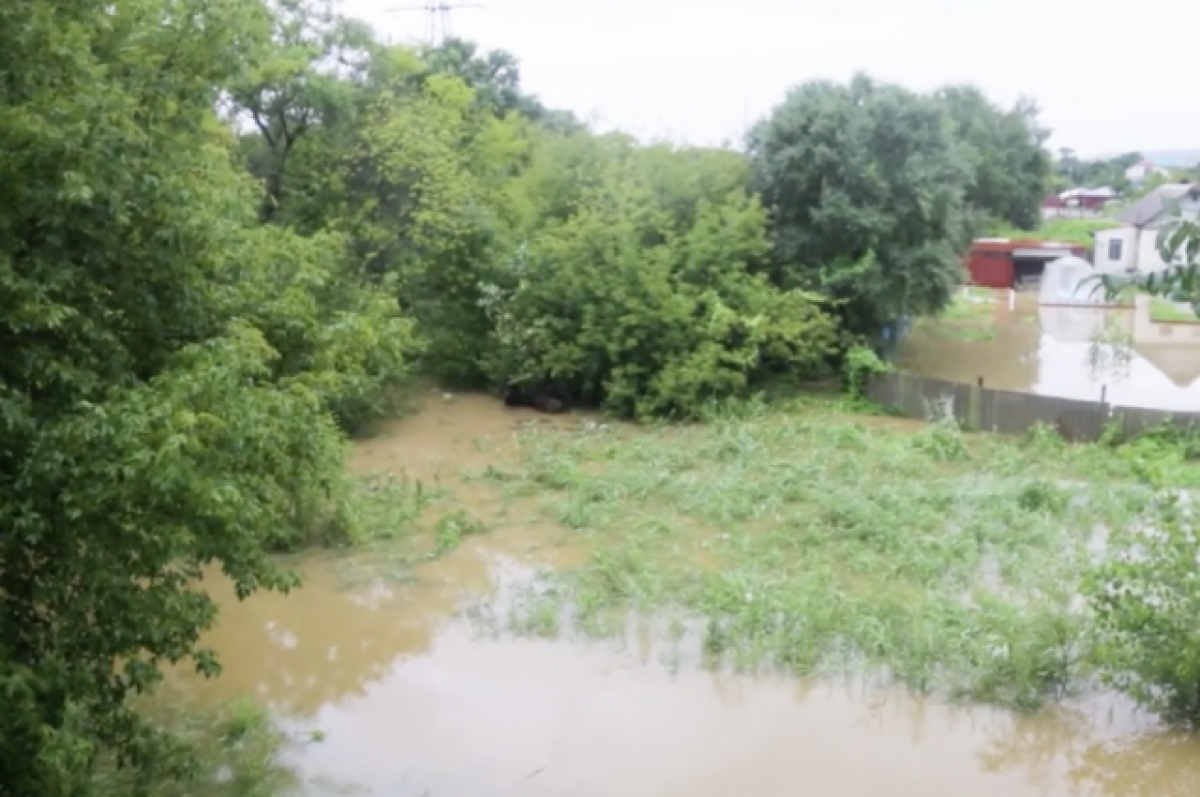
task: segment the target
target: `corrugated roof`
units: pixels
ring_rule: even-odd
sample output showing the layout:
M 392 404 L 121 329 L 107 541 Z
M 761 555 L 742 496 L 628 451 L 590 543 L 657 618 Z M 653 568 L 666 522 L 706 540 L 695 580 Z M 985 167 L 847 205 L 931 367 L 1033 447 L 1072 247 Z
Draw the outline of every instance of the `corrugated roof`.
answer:
M 1168 201 L 1178 199 L 1195 189 L 1193 185 L 1184 183 L 1164 185 L 1146 195 L 1121 212 L 1117 217 L 1120 222 L 1136 227 L 1140 227 L 1155 220 L 1164 210 Z

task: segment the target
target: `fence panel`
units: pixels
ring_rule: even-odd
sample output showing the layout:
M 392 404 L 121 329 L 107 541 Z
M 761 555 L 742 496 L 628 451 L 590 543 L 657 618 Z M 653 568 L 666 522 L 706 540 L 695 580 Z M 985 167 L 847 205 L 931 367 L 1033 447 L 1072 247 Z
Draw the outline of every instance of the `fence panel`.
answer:
M 928 420 L 952 417 L 967 429 L 1021 435 L 1038 423 L 1051 426 L 1068 439 L 1078 441 L 1094 441 L 1100 438 L 1110 422 L 1117 421 L 1126 436 L 1135 436 L 1164 423 L 1200 431 L 1200 413 L 1172 413 L 1148 409 L 1115 407 L 1097 402 L 1061 398 L 1014 391 L 999 390 L 896 371 L 874 377 L 868 382 L 866 394 L 869 399 L 906 417 Z

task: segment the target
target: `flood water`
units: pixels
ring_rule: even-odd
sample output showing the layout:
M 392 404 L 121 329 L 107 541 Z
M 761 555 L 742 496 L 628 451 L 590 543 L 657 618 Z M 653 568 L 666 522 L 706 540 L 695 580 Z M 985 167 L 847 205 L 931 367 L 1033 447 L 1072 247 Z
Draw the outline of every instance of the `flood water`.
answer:
M 269 705 L 284 724 L 301 732 L 319 728 L 323 740 L 297 746 L 288 755 L 311 795 L 360 794 L 392 797 L 500 795 L 651 797 L 781 797 L 785 795 L 925 797 L 1179 797 L 1200 793 L 1200 745 L 1194 737 L 1160 731 L 1120 703 L 1018 716 L 991 710 L 957 710 L 895 692 L 730 675 L 689 666 L 690 637 L 683 638 L 683 665 L 634 628 L 623 641 L 585 644 L 504 636 L 454 612 L 464 597 L 520 580 L 536 566 L 572 564 L 585 555 L 559 531 L 518 506 L 507 506 L 481 482 L 455 475 L 513 451 L 515 427 L 537 418 L 480 397 L 462 397 L 448 403 L 435 398 L 416 416 L 388 425 L 379 437 L 359 445 L 356 469 L 393 469 L 440 485 L 478 511 L 508 512 L 492 533 L 470 539 L 450 554 L 417 567 L 410 577 L 350 588 L 333 562 L 313 559 L 301 565 L 306 586 L 290 595 L 260 594 L 240 604 L 219 579 L 210 587 L 223 606 L 219 626 L 204 640 L 222 655 L 224 675 L 213 682 L 189 679 L 179 686 L 188 699 L 209 703 L 245 694 Z
M 1134 336 L 1134 310 L 1039 306 L 1037 293 L 1022 293 L 1012 311 L 1004 301 L 994 303 L 994 324 L 981 334 L 954 334 L 952 327 L 918 326 L 903 342 L 897 356 L 899 366 L 921 375 L 971 384 L 982 378 L 987 387 L 1096 402 L 1103 394 L 1111 405 L 1194 412 L 1200 408 L 1200 325 L 1157 324 L 1138 340 Z

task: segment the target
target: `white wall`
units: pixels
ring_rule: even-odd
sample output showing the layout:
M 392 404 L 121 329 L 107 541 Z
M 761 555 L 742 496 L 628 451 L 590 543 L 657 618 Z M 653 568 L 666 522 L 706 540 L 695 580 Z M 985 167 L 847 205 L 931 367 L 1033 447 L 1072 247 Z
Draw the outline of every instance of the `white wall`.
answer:
M 1144 273 L 1149 273 L 1161 270 L 1167 266 L 1158 253 L 1158 244 L 1161 228 L 1147 227 L 1140 230 L 1137 252 L 1137 271 Z
M 1137 236 L 1137 229 L 1130 227 L 1123 227 L 1110 230 L 1104 230 L 1096 233 L 1093 255 L 1093 265 L 1098 273 L 1115 273 L 1133 269 L 1138 265 Z M 1119 257 L 1115 259 L 1110 258 L 1110 241 L 1121 241 Z
M 1196 347 L 1196 354 L 1200 357 L 1200 324 L 1189 324 L 1156 322 L 1152 320 L 1151 306 L 1153 299 L 1144 295 L 1140 295 L 1135 298 L 1135 306 L 1132 338 L 1135 343 L 1158 344 L 1184 344 Z M 1177 305 L 1181 309 L 1185 309 L 1187 305 Z

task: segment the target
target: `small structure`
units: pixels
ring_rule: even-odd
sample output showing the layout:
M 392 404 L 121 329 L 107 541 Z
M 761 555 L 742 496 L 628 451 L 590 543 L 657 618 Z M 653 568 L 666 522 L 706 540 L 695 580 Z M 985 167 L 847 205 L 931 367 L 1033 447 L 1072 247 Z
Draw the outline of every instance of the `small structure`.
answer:
M 1059 197 L 1064 207 L 1092 211 L 1101 209 L 1118 198 L 1117 192 L 1111 187 L 1106 186 L 1097 188 L 1075 188 L 1062 192 Z
M 1174 210 L 1177 205 L 1181 217 L 1195 220 L 1200 212 L 1200 186 L 1187 183 L 1163 185 L 1126 208 L 1117 218 L 1121 226 L 1113 229 L 1100 231 L 1095 234 L 1095 249 L 1094 266 L 1100 273 L 1150 273 L 1163 270 L 1167 265 L 1158 252 L 1160 235 L 1174 218 Z
M 1105 292 L 1091 263 L 1077 255 L 1070 255 L 1053 260 L 1046 266 L 1041 282 L 1039 296 L 1039 304 L 1047 306 L 1082 307 L 1102 307 L 1110 305 Z
M 974 241 L 967 255 L 967 267 L 972 285 L 999 289 L 1019 289 L 1039 284 L 1048 262 L 1072 255 L 1083 257 L 1086 253 L 1085 248 L 1067 243 L 1026 239 L 992 238 L 981 238 Z
M 1118 200 L 1118 193 L 1108 186 L 1097 188 L 1074 188 L 1047 197 L 1043 200 L 1041 210 L 1043 218 L 1065 217 L 1088 218 L 1098 216 L 1104 209 Z
M 1126 180 L 1135 185 L 1139 185 L 1154 176 L 1165 176 L 1169 174 L 1168 170 L 1156 165 L 1147 159 L 1144 159 L 1139 162 L 1127 168 L 1124 174 Z

